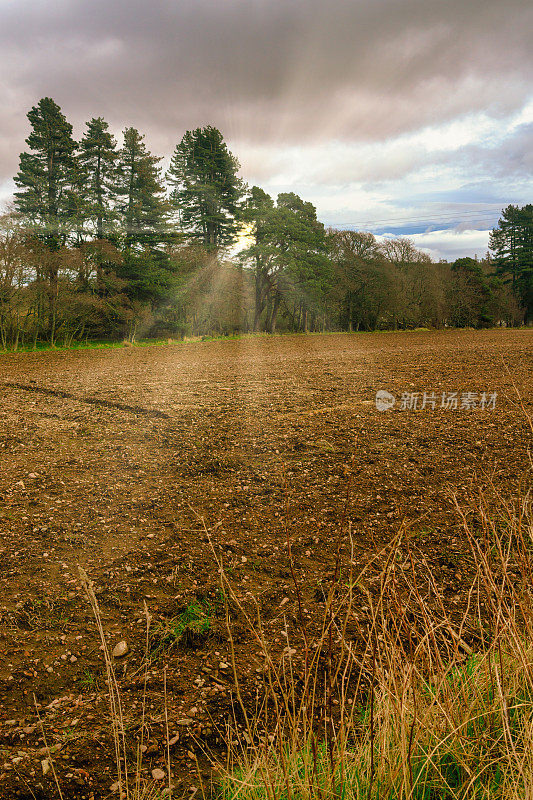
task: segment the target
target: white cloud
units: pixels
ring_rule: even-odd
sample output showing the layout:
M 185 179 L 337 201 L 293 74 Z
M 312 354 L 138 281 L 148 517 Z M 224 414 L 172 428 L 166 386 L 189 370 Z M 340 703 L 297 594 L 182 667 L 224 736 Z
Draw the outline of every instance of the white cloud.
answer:
M 424 250 L 436 261 L 443 259 L 451 261 L 461 257 L 476 257 L 483 258 L 488 248 L 489 230 L 437 230 L 426 233 L 413 234 L 409 237 L 413 240 L 418 248 Z
M 8 181 L 0 183 L 0 214 L 4 210 L 6 206 L 13 198 L 13 193 L 16 187 L 12 181 Z

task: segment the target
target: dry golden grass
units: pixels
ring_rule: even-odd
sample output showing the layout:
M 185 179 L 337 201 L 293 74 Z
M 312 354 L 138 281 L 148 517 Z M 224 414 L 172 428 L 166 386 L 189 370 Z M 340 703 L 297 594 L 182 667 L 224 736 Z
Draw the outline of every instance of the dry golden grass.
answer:
M 290 658 L 275 664 L 259 618 L 246 617 L 268 664 L 267 691 L 261 707 L 252 719 L 242 704 L 247 733 L 232 739 L 228 763 L 221 765 L 221 796 L 227 800 L 324 800 L 331 797 L 355 800 L 437 800 L 465 799 L 528 800 L 533 797 L 533 532 L 530 493 L 512 503 L 495 492 L 472 501 L 468 509 L 458 508 L 473 557 L 474 572 L 468 600 L 459 617 L 449 612 L 430 576 L 424 586 L 413 573 L 397 570 L 397 553 L 409 543 L 402 531 L 387 550 L 377 556 L 384 562 L 378 593 L 366 593 L 372 621 L 365 652 L 353 650 L 348 632 L 358 625 L 354 588 L 365 587 L 365 574 L 351 575 L 344 589 L 337 568 L 328 594 L 321 639 L 310 648 L 302 626 L 305 666 L 303 680 L 293 673 Z M 235 604 L 239 602 L 223 573 L 224 588 Z

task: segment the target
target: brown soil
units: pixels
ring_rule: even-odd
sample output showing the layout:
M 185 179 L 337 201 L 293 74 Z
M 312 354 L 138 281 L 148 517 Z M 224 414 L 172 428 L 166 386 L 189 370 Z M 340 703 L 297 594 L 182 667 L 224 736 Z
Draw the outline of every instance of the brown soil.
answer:
M 298 650 L 296 595 L 288 561 L 285 527 L 289 532 L 311 637 L 321 615 L 320 584 L 331 575 L 348 482 L 352 475 L 347 519 L 351 524 L 355 561 L 363 563 L 407 524 L 449 604 L 460 604 L 465 582 L 465 547 L 453 501 L 492 483 L 512 493 L 526 473 L 530 433 L 512 381 L 531 415 L 533 332 L 500 330 L 263 337 L 148 348 L 10 355 L 0 357 L 1 548 L 0 797 L 58 797 L 51 771 L 43 777 L 44 741 L 32 698 L 34 693 L 65 798 L 107 797 L 115 777 L 102 654 L 94 620 L 79 583 L 78 566 L 82 566 L 94 582 L 110 647 L 126 639 L 130 652 L 116 662 L 132 742 L 139 730 L 145 627 L 142 604 L 146 601 L 155 626 L 175 618 L 193 601 L 202 602 L 212 616 L 210 629 L 156 654 L 148 675 L 146 775 L 164 764 L 163 671 L 166 666 L 169 726 L 174 785 L 184 792 L 198 783 L 193 751 L 206 778 L 210 764 L 200 748 L 220 748 L 222 731 L 234 704 L 234 680 L 219 591 L 219 571 L 202 523 L 203 518 L 238 596 L 246 603 L 257 597 L 269 639 L 281 655 L 288 640 Z M 376 411 L 374 400 L 377 389 L 404 392 L 481 392 L 498 392 L 495 410 L 403 410 Z M 245 698 L 253 698 L 262 685 L 263 658 L 243 625 L 236 629 L 236 667 Z M 347 538 L 342 539 L 342 558 L 351 558 Z

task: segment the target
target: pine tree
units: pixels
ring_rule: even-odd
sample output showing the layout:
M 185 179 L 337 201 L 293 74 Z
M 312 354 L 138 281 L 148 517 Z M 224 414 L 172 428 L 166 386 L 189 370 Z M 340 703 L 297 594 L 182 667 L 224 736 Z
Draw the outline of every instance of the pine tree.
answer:
M 243 184 L 237 174 L 240 166 L 238 160 L 229 151 L 220 131 L 216 127 L 209 126 L 187 131 L 175 149 L 167 175 L 167 182 L 174 187 L 172 198 L 175 207 L 178 211 L 183 229 L 193 238 L 201 241 L 206 248 L 213 249 L 230 244 L 235 240 L 238 226 L 236 220 L 239 209 L 239 202 L 243 192 Z
M 27 115 L 32 127 L 31 133 L 26 140 L 30 152 L 21 153 L 19 171 L 14 180 L 20 191 L 15 192 L 15 207 L 36 229 L 36 233 L 45 241 L 51 249 L 57 249 L 65 239 L 68 232 L 68 221 L 71 215 L 72 194 L 75 184 L 75 177 L 74 173 L 76 144 L 72 137 L 72 126 L 68 123 L 59 106 L 50 98 L 43 98 Z
M 497 275 L 501 276 L 505 282 L 509 282 L 515 295 L 519 299 L 525 310 L 526 321 L 533 319 L 533 205 L 529 204 L 521 208 L 511 205 L 504 209 L 497 227 L 491 232 L 489 247 L 492 252 Z
M 109 233 L 109 229 L 113 216 L 113 202 L 115 195 L 113 182 L 114 178 L 114 168 L 117 157 L 116 142 L 109 130 L 108 123 L 101 117 L 90 119 L 87 125 L 87 129 L 80 143 L 80 151 L 79 160 L 85 171 L 85 202 L 84 215 L 88 222 L 93 225 L 97 238 L 102 239 Z
M 253 243 L 240 254 L 243 260 L 252 262 L 254 273 L 254 311 L 253 330 L 257 332 L 260 328 L 260 322 L 271 287 L 270 273 L 276 251 L 271 241 L 271 236 L 275 215 L 273 199 L 263 190 L 257 186 L 253 186 L 242 209 L 241 218 L 248 230 L 248 237 Z
M 283 264 L 284 282 L 291 294 L 291 298 L 298 305 L 296 328 L 306 330 L 310 328 L 310 319 L 316 320 L 317 315 L 323 311 L 323 300 L 331 278 L 331 266 L 326 255 L 325 233 L 323 224 L 317 220 L 316 209 L 312 203 L 303 201 L 297 194 L 291 192 L 278 194 L 277 202 L 278 230 L 277 236 L 280 255 L 280 263 Z
M 242 220 L 250 226 L 250 235 L 255 243 L 240 254 L 244 260 L 252 260 L 255 272 L 255 304 L 254 327 L 259 329 L 260 317 L 264 315 L 264 326 L 267 331 L 274 332 L 280 306 L 283 300 L 287 308 L 291 303 L 295 310 L 292 315 L 294 328 L 307 330 L 312 320 L 321 312 L 326 289 L 331 278 L 331 271 L 326 256 L 324 226 L 316 219 L 316 209 L 311 203 L 307 203 L 294 193 L 283 193 L 277 196 L 277 205 L 273 204 L 272 199 L 258 187 L 253 187 L 241 216 Z
M 124 225 L 126 251 L 138 245 L 152 247 L 168 238 L 166 230 L 169 208 L 161 178 L 159 163 L 162 159 L 150 154 L 146 147 L 143 136 L 134 128 L 127 128 L 124 132 L 124 144 L 118 155 L 115 186 L 117 215 Z

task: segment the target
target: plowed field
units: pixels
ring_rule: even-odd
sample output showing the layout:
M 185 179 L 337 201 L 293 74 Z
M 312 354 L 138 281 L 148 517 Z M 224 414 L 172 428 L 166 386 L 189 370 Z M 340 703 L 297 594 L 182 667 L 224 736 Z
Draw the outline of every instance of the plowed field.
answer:
M 526 480 L 531 434 L 525 413 L 533 414 L 533 332 L 498 330 L 259 337 L 154 347 L 0 355 L 0 584 L 0 797 L 58 797 L 51 771 L 44 776 L 41 761 L 47 757 L 34 703 L 34 693 L 64 798 L 105 798 L 115 780 L 104 667 L 96 625 L 78 579 L 80 565 L 93 581 L 110 647 L 125 640 L 129 651 L 115 662 L 132 739 L 139 733 L 145 634 L 144 603 L 152 616 L 153 650 L 147 684 L 146 774 L 165 765 L 164 677 L 166 673 L 168 721 L 175 786 L 184 793 L 197 782 L 194 752 L 206 777 L 210 762 L 201 749 L 221 747 L 221 732 L 232 709 L 235 681 L 220 591 L 219 558 L 235 591 L 245 605 L 257 600 L 268 637 L 281 656 L 291 646 L 298 661 L 297 598 L 287 550 L 287 537 L 292 545 L 294 576 L 301 589 L 310 637 L 321 615 L 321 585 L 331 575 L 338 543 L 343 559 L 363 564 L 403 528 L 411 535 L 447 602 L 460 606 L 467 583 L 461 526 L 454 504 L 491 485 L 511 497 Z M 262 681 L 263 659 L 245 625 L 236 626 L 235 667 L 244 697 L 252 703 Z M 191 608 L 202 613 L 198 630 L 174 642 L 164 633 Z M 378 389 L 389 390 L 397 399 L 390 411 L 377 411 L 374 398 Z M 448 397 L 456 392 L 457 409 Z

